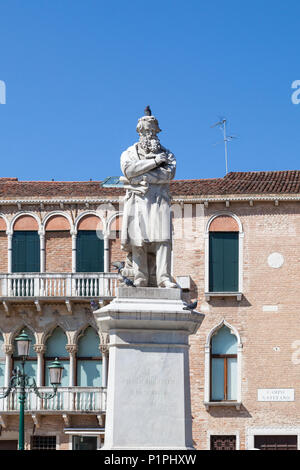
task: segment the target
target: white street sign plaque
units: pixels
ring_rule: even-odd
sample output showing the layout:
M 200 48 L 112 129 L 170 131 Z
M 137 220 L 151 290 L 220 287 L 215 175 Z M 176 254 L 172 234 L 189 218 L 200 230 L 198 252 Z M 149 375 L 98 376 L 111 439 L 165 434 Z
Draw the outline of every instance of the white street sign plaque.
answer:
M 294 389 L 258 389 L 257 398 L 258 401 L 277 402 L 285 402 L 294 401 Z

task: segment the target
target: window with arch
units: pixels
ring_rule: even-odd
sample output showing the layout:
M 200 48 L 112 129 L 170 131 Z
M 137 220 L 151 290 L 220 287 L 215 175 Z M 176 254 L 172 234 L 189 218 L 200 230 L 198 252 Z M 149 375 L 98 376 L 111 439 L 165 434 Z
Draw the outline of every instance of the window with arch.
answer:
M 27 215 L 25 215 L 18 218 L 14 224 L 14 228 L 12 240 L 12 272 L 40 272 L 40 238 L 38 232 L 38 224 L 34 217 Z
M 0 331 L 0 387 L 4 387 L 5 383 L 5 354 L 3 349 L 4 343 L 4 339 L 2 334 Z
M 211 401 L 237 401 L 238 391 L 237 349 L 238 343 L 237 339 L 228 326 L 224 325 L 215 332 L 211 339 L 211 353 L 210 362 L 211 372 L 210 370 L 211 384 L 210 396 Z
M 102 357 L 99 349 L 100 339 L 96 331 L 91 327 L 87 327 L 79 338 L 78 342 L 77 361 L 77 386 L 88 387 L 101 387 L 102 383 Z
M 219 216 L 213 219 L 209 227 L 209 292 L 239 292 L 239 229 L 238 224 L 234 218 L 226 215 L 227 216 Z
M 66 349 L 67 341 L 67 337 L 63 330 L 59 327 L 56 327 L 48 338 L 46 342 L 46 349 L 44 357 L 45 359 L 45 386 L 51 386 L 49 372 L 49 366 L 53 361 L 56 357 L 60 361 L 63 367 L 61 387 L 69 387 L 69 354 Z
M 33 333 L 29 328 L 26 327 L 21 329 L 15 337 L 17 337 L 23 330 L 27 334 L 31 341 L 30 344 L 29 353 L 28 357 L 25 362 L 25 373 L 30 377 L 36 378 L 37 368 L 37 357 L 36 353 L 34 349 L 35 342 L 35 337 Z M 17 353 L 17 346 L 16 341 L 14 341 L 13 360 L 13 368 L 21 368 L 21 360 Z
M 87 215 L 79 220 L 76 243 L 76 272 L 103 272 L 104 268 L 104 240 L 101 236 L 101 221 L 96 215 Z

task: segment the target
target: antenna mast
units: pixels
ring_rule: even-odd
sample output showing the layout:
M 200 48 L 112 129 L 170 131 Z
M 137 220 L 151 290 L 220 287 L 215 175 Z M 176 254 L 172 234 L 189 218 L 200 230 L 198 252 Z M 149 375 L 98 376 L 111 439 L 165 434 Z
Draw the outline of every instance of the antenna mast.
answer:
M 218 126 L 223 132 L 223 136 L 225 151 L 225 165 L 226 175 L 228 172 L 228 152 L 227 143 L 233 139 L 234 138 L 236 138 L 236 136 L 227 136 L 226 131 L 227 118 L 221 118 L 220 121 L 219 121 L 212 126 L 211 125 L 212 128 Z
M 228 153 L 227 144 L 226 127 L 226 119 L 223 119 L 223 130 L 224 136 L 225 154 L 225 159 L 226 175 L 228 172 Z

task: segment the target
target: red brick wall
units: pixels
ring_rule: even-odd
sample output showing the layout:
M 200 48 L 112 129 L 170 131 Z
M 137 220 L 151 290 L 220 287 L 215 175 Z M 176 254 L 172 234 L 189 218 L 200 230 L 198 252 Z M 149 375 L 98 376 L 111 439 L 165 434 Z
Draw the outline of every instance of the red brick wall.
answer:
M 252 207 L 245 203 L 236 203 L 226 209 L 223 204 L 210 205 L 205 211 L 205 221 L 218 210 L 232 212 L 238 215 L 243 225 L 244 237 L 243 299 L 239 302 L 234 298 L 212 299 L 207 303 L 204 298 L 204 224 L 192 224 L 200 227 L 189 240 L 174 240 L 174 274 L 190 274 L 197 287 L 190 296 L 199 300 L 197 310 L 205 314 L 205 318 L 197 334 L 190 338 L 190 370 L 193 424 L 193 436 L 198 449 L 208 449 L 209 433 L 239 434 L 240 448 L 246 448 L 246 428 L 259 427 L 300 427 L 299 377 L 300 365 L 292 362 L 292 355 L 295 351 L 292 344 L 300 338 L 300 329 L 299 314 L 300 309 L 299 286 L 300 270 L 299 266 L 300 252 L 299 240 L 300 232 L 300 207 L 292 203 L 280 203 L 279 207 L 271 203 L 257 203 Z M 204 351 L 207 334 L 224 319 L 238 331 L 243 345 L 242 356 L 242 405 L 240 410 L 230 407 L 212 407 L 207 411 L 204 405 Z M 257 392 L 258 388 L 295 388 L 295 402 L 257 402 Z M 268 265 L 268 255 L 274 252 L 282 253 L 285 262 L 278 270 Z M 278 306 L 278 312 L 270 312 L 262 310 L 265 305 Z
M 115 234 L 116 234 L 116 238 L 114 239 L 110 239 L 109 244 L 110 253 L 110 257 L 109 264 L 110 268 L 109 268 L 111 272 L 115 272 L 115 270 L 112 266 L 111 263 L 115 261 L 122 261 L 126 259 L 126 252 L 124 252 L 121 248 L 120 231 L 116 231 Z
M 46 260 L 46 272 L 72 272 L 72 239 L 69 231 L 56 231 L 58 232 L 47 231 L 45 238 Z
M 6 233 L 1 231 L 0 234 L 0 272 L 5 273 L 7 272 L 8 262 L 8 246 L 7 237 Z

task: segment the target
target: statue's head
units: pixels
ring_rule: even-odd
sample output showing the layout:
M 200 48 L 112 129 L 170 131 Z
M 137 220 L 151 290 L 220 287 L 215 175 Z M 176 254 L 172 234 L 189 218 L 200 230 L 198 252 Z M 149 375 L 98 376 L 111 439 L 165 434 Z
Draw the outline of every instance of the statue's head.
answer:
M 138 120 L 137 128 L 136 129 L 140 137 L 139 141 L 141 146 L 147 153 L 151 152 L 152 153 L 157 153 L 161 148 L 159 139 L 157 135 L 161 130 L 159 127 L 157 119 L 153 116 L 144 116 Z
M 136 129 L 139 134 L 140 135 L 147 134 L 151 133 L 149 134 L 155 135 L 162 131 L 159 127 L 157 119 L 153 116 L 142 116 L 138 121 L 137 127 Z

